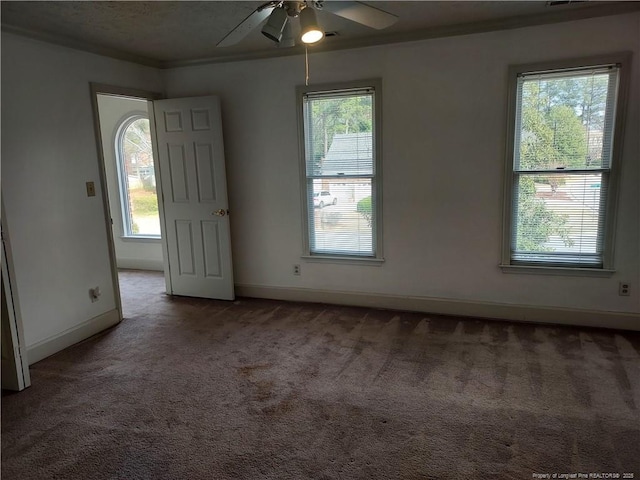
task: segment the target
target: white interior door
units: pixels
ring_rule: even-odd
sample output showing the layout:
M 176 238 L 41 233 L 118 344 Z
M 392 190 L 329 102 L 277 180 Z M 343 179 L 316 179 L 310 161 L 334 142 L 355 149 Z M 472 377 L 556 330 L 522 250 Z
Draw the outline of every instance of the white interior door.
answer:
M 31 385 L 30 379 L 29 368 L 24 346 L 24 335 L 16 298 L 17 294 L 12 288 L 13 284 L 10 272 L 11 266 L 8 262 L 10 249 L 3 227 L 2 235 L 1 256 L 1 275 L 0 279 L 1 307 L 1 377 L 2 389 L 19 391 Z
M 225 164 L 222 132 L 220 102 L 216 96 L 153 101 L 158 167 L 157 173 L 161 186 L 161 213 L 162 235 L 166 257 L 165 272 L 168 294 L 230 300 L 234 299 L 234 290 Z

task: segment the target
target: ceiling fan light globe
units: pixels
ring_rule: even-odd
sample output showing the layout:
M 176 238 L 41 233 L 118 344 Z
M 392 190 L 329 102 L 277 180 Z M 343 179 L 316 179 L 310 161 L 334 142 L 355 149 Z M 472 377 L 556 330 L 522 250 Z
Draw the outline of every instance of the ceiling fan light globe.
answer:
M 301 37 L 302 42 L 306 44 L 311 44 L 315 43 L 319 41 L 324 37 L 324 33 L 320 30 L 310 30 L 310 31 L 303 33 Z
M 324 37 L 324 33 L 318 24 L 314 10 L 310 7 L 306 7 L 301 12 L 299 16 L 300 20 L 301 34 L 301 39 L 304 44 L 312 44 L 318 42 Z
M 284 29 L 288 20 L 287 14 L 284 8 L 274 8 L 261 32 L 268 38 L 278 43 L 282 38 Z

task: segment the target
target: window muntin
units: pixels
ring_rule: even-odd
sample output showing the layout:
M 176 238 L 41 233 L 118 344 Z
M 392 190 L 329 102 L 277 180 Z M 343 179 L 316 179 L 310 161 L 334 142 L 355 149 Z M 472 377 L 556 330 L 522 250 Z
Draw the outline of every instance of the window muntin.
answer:
M 138 115 L 129 118 L 123 122 L 118 132 L 116 143 L 123 222 L 123 231 L 125 237 L 160 237 L 160 225 L 153 154 L 151 141 L 149 120 L 145 117 Z
M 612 199 L 610 185 L 613 150 L 614 123 L 619 81 L 619 65 L 612 64 L 601 66 L 539 72 L 519 72 L 517 78 L 513 159 L 512 163 L 510 265 L 604 268 L 608 245 L 605 245 L 606 231 L 612 213 L 608 207 Z
M 379 95 L 374 86 L 335 89 L 319 91 L 305 91 L 301 93 L 303 129 L 303 149 L 307 236 L 305 248 L 309 255 L 316 256 L 371 258 L 381 258 L 381 251 L 377 233 L 380 226 L 378 172 L 379 159 L 377 149 L 379 138 L 379 122 L 376 118 L 376 111 Z

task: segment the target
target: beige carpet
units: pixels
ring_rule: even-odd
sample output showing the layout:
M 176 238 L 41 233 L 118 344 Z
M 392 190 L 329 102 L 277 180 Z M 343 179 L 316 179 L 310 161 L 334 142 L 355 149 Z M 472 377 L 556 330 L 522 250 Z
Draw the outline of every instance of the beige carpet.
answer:
M 534 474 L 632 472 L 640 479 L 640 337 L 637 333 L 529 325 L 356 308 L 245 299 L 230 303 L 163 296 L 161 275 L 122 272 L 126 320 L 114 329 L 32 366 L 32 387 L 20 394 L 5 394 L 2 399 L 2 479 L 532 479 Z

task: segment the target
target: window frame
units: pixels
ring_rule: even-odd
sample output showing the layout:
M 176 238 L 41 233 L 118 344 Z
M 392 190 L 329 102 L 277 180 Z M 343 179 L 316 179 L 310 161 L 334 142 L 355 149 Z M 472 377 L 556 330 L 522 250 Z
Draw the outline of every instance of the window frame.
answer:
M 383 250 L 382 193 L 382 82 L 380 78 L 332 83 L 309 86 L 297 86 L 296 91 L 296 97 L 298 124 L 299 156 L 303 235 L 303 251 L 302 258 L 309 261 L 330 262 L 338 263 L 380 265 L 384 262 Z M 373 89 L 373 160 L 374 172 L 371 178 L 371 194 L 375 201 L 375 215 L 372 230 L 373 255 L 369 256 L 315 253 L 311 251 L 309 211 L 314 207 L 309 205 L 308 183 L 306 157 L 305 125 L 304 110 L 304 96 L 309 93 L 322 93 L 343 92 L 367 88 Z
M 133 234 L 132 229 L 129 202 L 129 194 L 127 176 L 124 160 L 124 137 L 127 130 L 134 122 L 141 119 L 145 119 L 150 122 L 148 113 L 143 111 L 129 112 L 118 124 L 115 136 L 115 156 L 118 185 L 120 209 L 122 220 L 122 234 L 121 239 L 127 241 L 136 241 L 157 242 L 161 241 L 161 234 L 157 235 L 145 234 Z M 154 171 L 156 171 L 155 158 L 154 159 Z
M 599 56 L 510 66 L 508 72 L 508 91 L 507 122 L 503 201 L 501 269 L 505 273 L 526 273 L 556 275 L 587 276 L 611 276 L 614 272 L 614 250 L 619 181 L 621 166 L 629 81 L 630 51 Z M 514 223 L 515 185 L 518 176 L 514 165 L 516 129 L 516 113 L 518 101 L 518 76 L 522 74 L 544 73 L 583 68 L 594 68 L 614 64 L 619 65 L 617 99 L 614 108 L 614 121 L 612 141 L 611 161 L 608 176 L 608 186 L 604 202 L 605 214 L 602 236 L 602 267 L 581 267 L 569 265 L 547 264 L 542 263 L 534 265 L 513 264 L 511 254 Z

